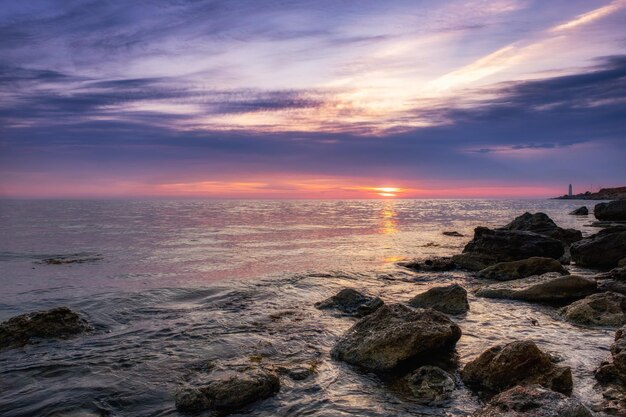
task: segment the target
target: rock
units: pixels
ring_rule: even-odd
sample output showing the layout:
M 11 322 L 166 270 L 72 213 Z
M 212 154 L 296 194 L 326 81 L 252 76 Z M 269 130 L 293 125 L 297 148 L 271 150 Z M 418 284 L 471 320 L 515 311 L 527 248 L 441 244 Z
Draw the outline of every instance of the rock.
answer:
M 417 402 L 422 404 L 431 405 L 443 402 L 449 399 L 456 386 L 454 380 L 450 374 L 438 367 L 434 366 L 422 366 L 410 374 L 406 377 L 408 385 L 413 394 L 416 398 Z
M 465 247 L 463 253 L 469 253 L 480 255 L 478 259 L 487 264 L 482 269 L 487 266 L 500 262 L 507 262 L 525 259 L 533 257 L 545 257 L 558 259 L 565 253 L 562 243 L 558 240 L 543 236 L 532 232 L 512 230 L 493 230 L 483 227 L 476 227 L 474 237 Z M 453 257 L 453 261 L 457 262 L 457 259 Z
M 469 304 L 467 298 L 467 292 L 464 288 L 457 284 L 452 285 L 432 288 L 425 292 L 417 295 L 407 303 L 413 307 L 420 308 L 432 308 L 447 314 L 461 314 L 469 310 Z
M 452 260 L 458 268 L 471 271 L 479 271 L 485 268 L 490 265 L 494 264 L 498 262 L 496 258 L 488 255 L 473 253 L 463 253 L 452 256 Z
M 452 237 L 464 237 L 464 235 L 456 231 L 444 231 L 443 234 L 444 235 Z
M 504 345 L 495 346 L 485 351 L 476 359 L 468 363 L 461 372 L 462 379 L 469 387 L 489 393 L 498 393 L 520 384 L 537 384 L 561 393 L 569 394 L 572 389 L 572 377 L 570 368 L 555 365 L 552 358 L 537 347 L 533 341 L 517 341 Z
M 622 266 L 623 267 L 618 267 L 613 269 L 608 272 L 594 276 L 596 280 L 603 280 L 608 279 L 620 281 L 626 281 L 626 267 Z
M 626 221 L 626 200 L 616 200 L 605 203 L 601 203 L 597 204 L 594 208 L 594 214 L 597 219 L 603 221 Z
M 583 206 L 576 209 L 569 213 L 571 215 L 588 215 L 589 213 L 588 208 L 585 206 Z
M 621 259 L 618 262 L 618 267 L 626 267 L 626 257 Z
M 441 272 L 448 271 L 456 269 L 456 265 L 454 261 L 450 258 L 440 257 L 430 259 L 422 260 L 415 260 L 404 262 L 399 263 L 399 265 L 416 271 L 425 272 Z
M 557 260 L 550 258 L 536 257 L 532 257 L 527 259 L 516 261 L 499 263 L 488 267 L 479 272 L 479 276 L 483 278 L 493 279 L 503 281 L 513 280 L 535 275 L 541 275 L 545 273 L 552 272 L 558 273 L 564 275 L 570 274 Z
M 579 276 L 571 275 L 561 276 L 553 273 L 549 273 L 538 276 L 534 276 L 506 282 L 487 285 L 477 290 L 476 295 L 480 297 L 490 298 L 511 299 L 533 302 L 560 303 L 580 299 L 596 292 L 597 284 L 595 280 Z
M 247 370 L 237 371 L 232 370 L 219 372 L 210 375 L 208 379 L 202 386 L 182 389 L 175 394 L 176 409 L 187 412 L 198 412 L 206 410 L 233 411 L 253 402 L 267 398 L 278 392 L 280 388 L 279 378 L 273 372 L 260 368 L 252 368 Z
M 31 343 L 38 339 L 66 339 L 87 331 L 91 329 L 87 321 L 67 307 L 59 307 L 50 310 L 30 313 L 25 314 L 14 317 L 0 324 L 0 348 L 15 347 L 23 346 Z
M 605 229 L 589 237 L 572 244 L 570 248 L 572 259 L 578 266 L 604 268 L 613 268 L 617 266 L 619 261 L 626 256 L 626 227 L 622 226 L 618 226 Z
M 385 303 L 379 298 L 366 296 L 355 290 L 347 288 L 342 290 L 337 294 L 327 299 L 315 304 L 315 307 L 319 309 L 336 309 L 347 315 L 350 315 L 356 317 L 362 317 L 372 313 L 382 306 Z
M 561 309 L 560 313 L 567 321 L 578 324 L 587 325 L 610 326 L 620 326 L 626 324 L 626 317 L 623 312 L 626 307 L 626 296 L 617 293 L 609 292 L 605 292 L 591 295 L 581 300 L 579 300 Z
M 578 240 L 582 239 L 582 234 L 580 231 L 573 229 L 564 229 L 557 226 L 552 219 L 544 213 L 541 212 L 533 214 L 527 212 L 516 218 L 511 222 L 500 229 L 503 230 L 512 230 L 533 232 L 541 235 L 559 240 L 567 244 L 570 244 Z
M 602 280 L 598 282 L 598 292 L 613 292 L 621 294 L 626 295 L 626 281 L 618 281 L 610 279 L 605 279 L 607 280 Z
M 375 371 L 385 371 L 394 369 L 409 361 L 422 361 L 426 363 L 433 355 L 443 353 L 452 352 L 461 334 L 461 329 L 445 315 L 432 309 L 415 309 L 399 304 L 385 305 L 372 314 L 362 319 L 349 329 L 338 341 L 330 353 L 334 358 Z
M 623 381 L 626 381 L 626 327 L 621 327 L 623 328 L 618 329 L 615 335 L 615 340 L 611 347 L 611 353 L 613 361 L 614 366 L 617 371 L 618 375 L 622 378 Z
M 475 413 L 473 417 L 593 417 L 593 414 L 582 404 L 577 400 L 568 397 L 564 395 L 550 390 L 538 385 L 532 385 L 528 386 L 516 386 L 492 398 L 490 402 Z

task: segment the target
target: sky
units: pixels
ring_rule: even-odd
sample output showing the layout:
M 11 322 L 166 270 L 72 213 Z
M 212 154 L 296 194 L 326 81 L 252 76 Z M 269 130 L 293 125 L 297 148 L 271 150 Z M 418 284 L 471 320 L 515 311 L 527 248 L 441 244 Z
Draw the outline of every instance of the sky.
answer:
M 546 197 L 564 194 L 571 182 L 575 192 L 626 185 L 626 0 L 410 0 L 159 0 L 141 1 L 35 0 L 24 1 L 0 0 L 0 198 L 403 198 Z

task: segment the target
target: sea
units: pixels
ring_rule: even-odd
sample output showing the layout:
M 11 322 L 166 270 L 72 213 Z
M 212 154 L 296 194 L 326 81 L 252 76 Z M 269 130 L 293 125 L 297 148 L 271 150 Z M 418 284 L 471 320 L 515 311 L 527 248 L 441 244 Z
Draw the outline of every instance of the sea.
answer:
M 568 216 L 569 211 L 591 202 L 568 200 L 390 200 L 106 200 L 0 200 L 0 321 L 28 312 L 65 305 L 79 312 L 95 327 L 91 333 L 67 340 L 42 342 L 24 347 L 0 351 L 0 417 L 62 416 L 179 416 L 173 396 L 210 363 L 253 360 L 269 366 L 310 366 L 316 373 L 299 382 L 282 376 L 280 393 L 232 414 L 238 416 L 469 416 L 480 406 L 480 400 L 460 384 L 449 402 L 435 406 L 423 406 L 379 376 L 331 359 L 329 352 L 338 338 L 357 320 L 314 308 L 314 304 L 348 287 L 382 298 L 387 303 L 401 303 L 434 286 L 458 283 L 469 290 L 470 312 L 454 318 L 464 333 L 456 346 L 461 366 L 491 346 L 528 338 L 572 368 L 575 396 L 592 408 L 603 400 L 593 377 L 593 370 L 608 357 L 614 330 L 577 327 L 561 320 L 554 307 L 514 301 L 480 299 L 471 292 L 485 282 L 466 272 L 417 273 L 398 266 L 399 261 L 459 254 L 477 226 L 500 227 L 524 212 L 546 212 L 560 227 L 580 229 L 585 236 L 596 232 L 592 216 Z M 574 273 L 591 276 L 596 272 L 569 266 Z M 458 231 L 463 237 L 445 236 L 443 231 Z

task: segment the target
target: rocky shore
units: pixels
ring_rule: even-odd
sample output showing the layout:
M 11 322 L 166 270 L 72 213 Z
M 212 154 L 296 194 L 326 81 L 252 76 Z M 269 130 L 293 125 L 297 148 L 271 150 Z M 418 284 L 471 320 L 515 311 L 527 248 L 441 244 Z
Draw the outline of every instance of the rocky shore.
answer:
M 346 364 L 356 373 L 371 373 L 399 387 L 417 403 L 443 408 L 461 387 L 469 389 L 483 404 L 474 413 L 475 417 L 506 416 L 553 416 L 580 417 L 603 413 L 610 415 L 626 415 L 626 326 L 626 282 L 626 226 L 607 227 L 585 238 L 579 230 L 561 228 L 544 213 L 525 213 L 500 228 L 477 227 L 462 253 L 446 258 L 419 259 L 400 263 L 407 270 L 439 274 L 457 270 L 469 271 L 480 284 L 469 292 L 474 297 L 511 300 L 546 305 L 559 319 L 584 328 L 607 327 L 616 329 L 615 342 L 608 347 L 610 358 L 597 364 L 597 388 L 603 391 L 604 403 L 592 410 L 571 394 L 576 382 L 575 370 L 561 363 L 568 352 L 546 352 L 534 341 L 521 336 L 517 341 L 494 344 L 471 360 L 461 363 L 455 348 L 463 336 L 463 327 L 457 323 L 472 308 L 466 288 L 457 284 L 443 285 L 413 294 L 408 301 L 387 303 L 364 288 L 346 288 L 331 297 L 311 303 L 322 312 L 354 323 L 334 344 L 328 355 L 332 360 Z M 290 366 L 258 360 L 252 354 L 210 363 L 200 368 L 172 394 L 172 402 L 181 413 L 196 414 L 207 410 L 223 415 L 250 407 L 320 373 L 314 365 Z M 86 316 L 63 307 L 16 316 L 0 324 L 0 349 L 16 349 L 48 340 L 62 342 L 94 331 Z M 611 221 L 626 221 L 626 207 L 619 201 L 596 207 L 595 214 L 611 212 Z M 593 276 L 582 276 L 567 269 L 570 264 L 593 271 Z

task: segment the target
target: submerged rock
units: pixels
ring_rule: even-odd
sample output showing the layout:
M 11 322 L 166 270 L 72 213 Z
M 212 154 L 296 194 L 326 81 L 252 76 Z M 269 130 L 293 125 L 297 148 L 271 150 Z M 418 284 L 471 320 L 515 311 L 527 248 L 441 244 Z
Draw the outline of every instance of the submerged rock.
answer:
M 570 274 L 556 259 L 540 257 L 532 257 L 527 259 L 516 261 L 499 263 L 488 267 L 479 272 L 479 276 L 483 278 L 493 279 L 503 281 L 518 279 L 536 275 L 541 275 L 545 273 L 553 272 L 565 275 Z
M 626 200 L 615 200 L 607 203 L 601 203 L 597 204 L 594 208 L 594 214 L 597 219 L 603 221 L 626 221 Z
M 588 208 L 585 206 L 583 206 L 576 209 L 569 213 L 571 215 L 588 215 L 589 213 Z
M 587 325 L 610 326 L 620 326 L 626 324 L 626 318 L 624 311 L 626 308 L 626 296 L 612 292 L 606 292 L 591 295 L 581 300 L 579 300 L 561 309 L 560 313 L 567 321 L 578 324 Z
M 327 299 L 315 304 L 315 307 L 319 309 L 335 309 L 340 311 L 345 314 L 357 317 L 362 317 L 372 313 L 382 306 L 384 303 L 380 298 L 367 296 L 353 289 L 348 288 L 342 290 L 337 294 Z
M 399 263 L 399 265 L 416 271 L 429 272 L 443 272 L 452 270 L 456 269 L 456 265 L 454 261 L 450 258 L 442 257 L 433 258 L 424 260 L 415 260 L 404 262 Z
M 447 314 L 461 314 L 469 310 L 469 304 L 467 298 L 467 292 L 464 288 L 457 284 L 452 285 L 432 288 L 425 292 L 417 295 L 407 303 L 413 307 L 420 308 L 432 308 Z
M 450 374 L 439 367 L 433 366 L 422 366 L 410 374 L 406 377 L 408 385 L 410 389 L 415 397 L 416 401 L 422 404 L 432 405 L 443 402 L 449 399 L 456 386 L 454 380 Z
M 268 370 L 260 368 L 253 368 L 239 371 L 232 370 L 212 373 L 202 386 L 182 389 L 175 393 L 176 408 L 181 411 L 190 412 L 200 412 L 206 410 L 232 411 L 259 400 L 265 399 L 280 391 L 280 381 L 276 374 Z
M 431 356 L 445 352 L 452 352 L 461 334 L 461 329 L 445 315 L 432 309 L 415 309 L 399 304 L 385 305 L 372 314 L 362 319 L 349 329 L 338 341 L 331 352 L 333 358 L 376 371 L 385 371 L 394 369 L 406 362 L 415 360 L 427 363 Z
M 492 298 L 513 299 L 534 302 L 557 303 L 580 299 L 596 292 L 597 284 L 595 280 L 579 276 L 571 275 L 560 276 L 553 273 L 549 273 L 539 276 L 534 276 L 506 282 L 487 285 L 477 290 L 476 295 L 481 297 Z
M 613 268 L 617 266 L 620 260 L 626 257 L 626 226 L 618 226 L 605 229 L 593 235 L 571 245 L 570 250 L 572 259 L 579 266 L 603 268 Z
M 593 417 L 593 414 L 582 404 L 577 400 L 568 397 L 564 395 L 545 388 L 539 385 L 531 385 L 529 386 L 517 386 L 499 394 L 492 398 L 490 402 L 475 413 L 473 417 Z
M 507 230 L 528 231 L 559 240 L 567 244 L 570 244 L 578 240 L 582 239 L 582 234 L 580 231 L 573 229 L 565 229 L 558 227 L 550 217 L 544 213 L 541 212 L 533 214 L 527 212 L 516 218 L 511 222 L 500 229 Z
M 476 227 L 474 237 L 465 247 L 462 254 L 470 253 L 474 256 L 475 260 L 484 263 L 482 269 L 487 266 L 500 262 L 516 261 L 533 257 L 546 257 L 555 259 L 559 259 L 564 253 L 564 249 L 561 241 L 531 232 L 512 230 L 492 230 L 485 227 Z M 453 261 L 457 262 L 457 259 L 453 257 Z
M 91 329 L 90 325 L 78 314 L 66 307 L 60 307 L 49 310 L 24 314 L 14 317 L 0 324 L 0 348 L 15 347 L 23 346 L 33 342 L 37 339 L 66 339 L 87 331 Z
M 495 346 L 485 351 L 476 359 L 468 363 L 462 371 L 461 376 L 464 382 L 473 389 L 484 391 L 488 394 L 501 392 L 519 384 L 537 384 L 558 392 L 569 394 L 572 389 L 572 375 L 569 367 L 555 365 L 552 358 L 537 347 L 533 341 L 515 341 L 505 345 Z
M 441 234 L 448 236 L 453 237 L 464 237 L 464 235 L 456 231 L 445 231 Z

